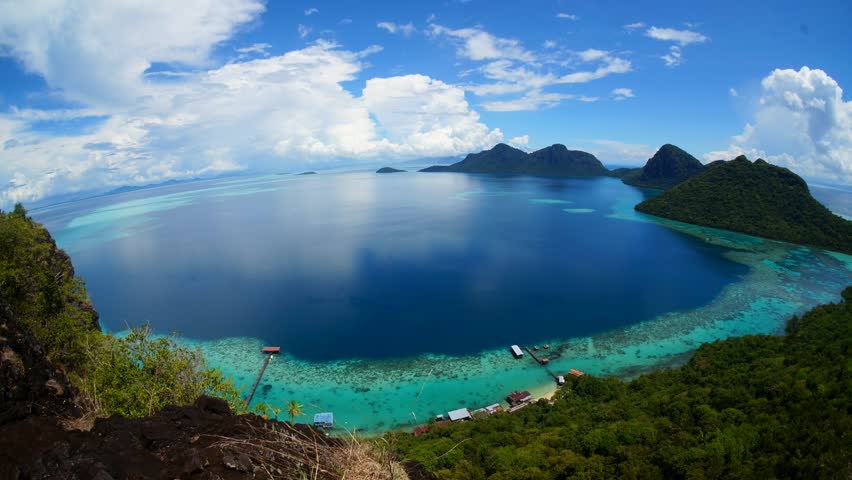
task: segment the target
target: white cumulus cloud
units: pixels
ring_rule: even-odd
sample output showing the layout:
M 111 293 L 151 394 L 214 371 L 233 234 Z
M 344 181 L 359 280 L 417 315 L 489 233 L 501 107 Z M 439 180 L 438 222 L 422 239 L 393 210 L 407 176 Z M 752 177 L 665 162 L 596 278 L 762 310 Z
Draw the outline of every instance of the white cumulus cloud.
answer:
M 688 30 L 680 30 L 669 28 L 660 28 L 653 26 L 646 31 L 646 35 L 651 38 L 664 41 L 671 41 L 676 42 L 683 46 L 689 45 L 691 43 L 702 43 L 708 40 L 708 38 L 700 33 Z
M 596 102 L 600 98 L 589 96 L 572 94 L 556 93 L 546 93 L 538 89 L 534 89 L 529 91 L 522 96 L 514 99 L 485 102 L 480 105 L 487 111 L 499 112 L 532 111 L 550 108 L 554 107 L 559 104 L 564 100 L 575 100 L 583 102 Z
M 675 67 L 680 65 L 683 61 L 682 56 L 682 48 L 676 45 L 672 45 L 670 48 L 669 53 L 660 57 L 662 59 L 663 59 L 667 67 Z
M 405 36 L 409 36 L 416 31 L 415 27 L 412 23 L 402 24 L 398 24 L 391 22 L 379 22 L 376 26 L 381 29 L 385 30 L 392 34 L 397 33 L 403 34 Z
M 458 55 L 473 60 L 481 60 L 504 59 L 517 60 L 530 63 L 536 59 L 535 55 L 524 48 L 519 40 L 498 37 L 478 28 L 451 29 L 431 23 L 429 33 L 434 36 L 445 36 L 460 42 L 457 51 Z
M 681 30 L 669 28 L 661 28 L 652 26 L 644 33 L 649 37 L 658 40 L 677 43 L 677 45 L 671 45 L 668 53 L 660 57 L 665 63 L 666 67 L 675 67 L 680 65 L 683 61 L 683 47 L 693 43 L 703 43 L 710 39 L 703 34 L 689 30 Z
M 563 19 L 576 20 L 580 17 L 574 14 L 564 13 L 557 13 L 557 18 Z
M 529 151 L 531 147 L 530 148 L 529 141 L 529 135 L 521 135 L 523 136 L 518 136 L 511 138 L 508 142 L 508 144 L 514 147 L 522 150 Z
M 81 104 L 81 108 L 60 110 L 13 108 L 0 115 L 0 208 L 16 201 L 32 201 L 55 194 L 153 182 L 240 170 L 276 171 L 341 160 L 446 156 L 485 149 L 502 140 L 501 130 L 488 128 L 465 100 L 465 90 L 422 75 L 364 79 L 361 92 L 348 90 L 364 71 L 364 57 L 382 51 L 378 45 L 354 52 L 322 40 L 304 48 L 270 56 L 264 44 L 242 47 L 244 53 L 262 54 L 260 58 L 232 60 L 224 65 L 214 65 L 208 54 L 240 25 L 255 18 L 263 7 L 260 3 L 234 0 L 171 2 L 152 1 L 125 6 L 131 14 L 118 12 L 111 22 L 102 22 L 95 8 L 67 6 L 68 12 L 30 6 L 47 18 L 75 19 L 65 30 L 49 22 L 35 22 L 27 8 L 7 8 L 0 20 L 0 51 L 16 58 L 30 71 L 46 79 L 56 94 Z M 41 129 L 36 123 L 59 121 L 93 121 L 91 126 L 78 133 L 54 133 Z M 156 62 L 167 62 L 181 68 L 180 75 L 165 81 L 144 74 Z M 174 20 L 175 10 L 185 8 L 190 21 Z M 96 45 L 110 51 L 101 57 L 91 54 Z M 137 38 L 125 39 L 125 32 L 138 32 Z M 120 2 L 103 2 L 104 9 Z
M 628 99 L 626 98 L 631 98 L 635 96 L 631 88 L 616 88 L 611 91 L 611 95 L 613 96 L 613 99 L 618 101 Z
M 557 49 L 556 42 L 549 40 L 543 43 L 544 52 L 535 52 L 528 49 L 518 40 L 499 37 L 477 27 L 458 29 L 452 29 L 439 25 L 431 24 L 427 33 L 433 37 L 448 39 L 456 45 L 458 57 L 475 62 L 486 62 L 477 67 L 465 70 L 461 76 L 468 78 L 475 72 L 483 78 L 478 82 L 472 81 L 463 87 L 478 96 L 502 96 L 517 94 L 516 98 L 493 100 L 482 103 L 482 107 L 490 111 L 511 111 L 534 110 L 554 107 L 564 100 L 577 100 L 587 102 L 597 101 L 598 97 L 575 93 L 546 92 L 543 88 L 558 85 L 584 84 L 615 74 L 622 74 L 633 70 L 630 61 L 609 51 L 591 48 L 583 51 Z
M 70 0 L 57 0 L 48 2 L 4 2 L 0 16 L 0 53 L 18 59 L 27 70 L 44 78 L 50 87 L 61 90 L 74 99 L 86 103 L 130 103 L 150 93 L 141 75 L 155 62 L 201 66 L 206 64 L 211 48 L 232 36 L 239 27 L 253 20 L 264 11 L 263 2 L 256 0 L 189 0 L 177 2 L 160 1 L 96 0 L 81 2 Z
M 740 154 L 745 154 L 751 158 L 762 157 L 771 162 L 789 168 L 799 174 L 810 178 L 837 184 L 852 184 L 852 102 L 844 101 L 841 86 L 823 70 L 803 67 L 799 70 L 787 69 L 777 69 L 762 80 L 762 95 L 751 120 L 745 127 L 743 133 L 733 138 L 731 144 L 727 149 L 711 152 L 704 156 L 706 160 L 728 159 Z

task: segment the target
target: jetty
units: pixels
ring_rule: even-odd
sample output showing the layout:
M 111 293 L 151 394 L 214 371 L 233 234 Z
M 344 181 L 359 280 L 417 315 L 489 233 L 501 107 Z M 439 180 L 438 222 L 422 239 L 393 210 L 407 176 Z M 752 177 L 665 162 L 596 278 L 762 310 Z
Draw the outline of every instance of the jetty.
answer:
M 245 405 L 245 410 L 247 411 L 251 403 L 254 394 L 270 361 L 272 360 L 273 356 L 280 353 L 280 347 L 264 347 L 261 352 L 268 355 L 265 359 L 263 363 L 260 371 L 247 397 Z
M 547 367 L 549 362 L 549 358 L 544 357 L 540 358 L 535 354 L 533 350 L 528 347 L 524 347 L 527 352 L 532 358 L 548 372 L 548 374 L 552 376 L 557 382 L 559 385 L 559 375 L 556 374 Z

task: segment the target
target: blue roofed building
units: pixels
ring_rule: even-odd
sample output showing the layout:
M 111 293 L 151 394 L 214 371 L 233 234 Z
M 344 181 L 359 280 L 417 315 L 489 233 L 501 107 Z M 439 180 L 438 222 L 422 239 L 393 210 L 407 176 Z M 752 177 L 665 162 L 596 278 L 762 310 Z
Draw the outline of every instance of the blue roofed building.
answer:
M 333 413 L 329 412 L 325 412 L 323 413 L 319 413 L 314 415 L 314 426 L 321 428 L 333 428 Z

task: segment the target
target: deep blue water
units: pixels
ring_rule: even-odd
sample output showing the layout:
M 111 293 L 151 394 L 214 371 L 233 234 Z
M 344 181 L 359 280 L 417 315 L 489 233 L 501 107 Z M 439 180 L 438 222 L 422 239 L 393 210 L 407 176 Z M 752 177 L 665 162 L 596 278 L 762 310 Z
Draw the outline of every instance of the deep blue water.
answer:
M 221 180 L 148 190 L 86 200 L 33 212 L 69 251 L 107 328 L 117 330 L 149 320 L 160 333 L 174 330 L 194 339 L 254 336 L 308 360 L 407 357 L 424 353 L 465 354 L 503 346 L 593 334 L 651 319 L 663 313 L 696 307 L 710 302 L 724 286 L 739 279 L 748 269 L 723 257 L 721 249 L 658 224 L 609 218 L 615 204 L 637 204 L 646 194 L 615 179 L 556 179 L 432 173 L 393 174 L 351 173 Z

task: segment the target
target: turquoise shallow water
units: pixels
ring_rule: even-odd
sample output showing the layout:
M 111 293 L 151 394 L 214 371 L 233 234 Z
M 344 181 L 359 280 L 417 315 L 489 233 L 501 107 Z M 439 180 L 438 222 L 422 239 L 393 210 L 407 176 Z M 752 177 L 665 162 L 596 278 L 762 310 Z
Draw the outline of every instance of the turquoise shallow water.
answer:
M 431 182 L 428 191 L 466 214 L 477 214 L 463 209 L 482 201 L 506 201 L 505 207 L 522 205 L 532 208 L 552 209 L 548 215 L 564 215 L 567 222 L 580 222 L 589 229 L 608 222 L 617 226 L 642 225 L 667 230 L 702 244 L 715 246 L 726 259 L 743 267 L 744 274 L 720 288 L 705 304 L 663 312 L 643 320 L 582 335 L 571 334 L 582 327 L 580 318 L 565 323 L 559 334 L 538 337 L 538 344 L 550 343 L 551 372 L 563 373 L 574 367 L 593 374 L 631 377 L 653 369 L 679 364 L 701 343 L 739 335 L 780 332 L 787 318 L 821 303 L 836 301 L 842 288 L 852 282 L 852 257 L 711 229 L 655 219 L 635 212 L 632 207 L 641 196 L 632 188 L 606 182 L 603 196 L 594 202 L 569 190 L 552 189 L 552 194 L 545 197 L 537 186 L 532 192 L 522 183 L 499 189 L 488 183 L 472 189 L 462 175 L 438 174 L 405 180 L 407 188 L 415 188 L 417 182 Z M 410 427 L 440 413 L 460 407 L 477 408 L 500 401 L 510 390 L 527 389 L 541 395 L 554 387 L 551 376 L 529 358 L 514 360 L 506 349 L 512 340 L 503 345 L 468 354 L 420 354 L 406 357 L 309 360 L 286 353 L 270 363 L 255 400 L 281 406 L 293 398 L 305 404 L 307 414 L 333 410 L 339 426 L 371 433 Z M 105 258 L 120 259 L 110 248 L 135 259 L 163 228 L 159 213 L 226 202 L 233 198 L 262 198 L 303 179 L 283 175 L 202 183 L 180 189 L 118 197 L 87 207 L 67 206 L 36 212 L 37 219 L 45 221 L 61 246 L 82 259 L 83 272 Z M 264 357 L 258 352 L 266 341 L 259 338 L 231 336 L 211 339 L 184 338 L 180 341 L 201 349 L 210 363 L 221 368 L 246 389 L 252 383 Z M 351 203 L 366 202 L 364 189 L 344 192 L 340 201 Z M 346 211 L 357 222 L 367 222 L 360 211 Z M 98 290 L 102 281 L 96 273 L 89 289 Z M 263 270 L 263 261 L 247 260 L 251 268 Z M 535 327 L 522 317 L 518 322 L 527 329 Z M 106 317 L 106 323 L 115 328 L 121 324 Z M 622 301 L 617 294 L 608 301 Z M 547 217 L 548 223 L 563 217 Z

